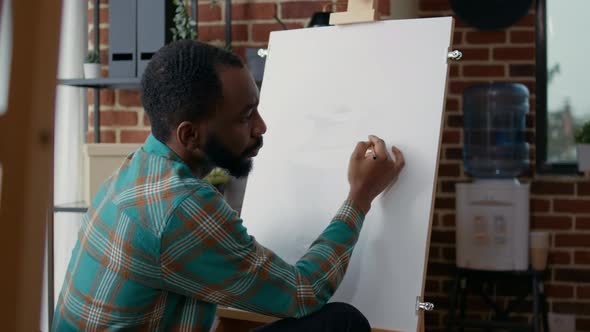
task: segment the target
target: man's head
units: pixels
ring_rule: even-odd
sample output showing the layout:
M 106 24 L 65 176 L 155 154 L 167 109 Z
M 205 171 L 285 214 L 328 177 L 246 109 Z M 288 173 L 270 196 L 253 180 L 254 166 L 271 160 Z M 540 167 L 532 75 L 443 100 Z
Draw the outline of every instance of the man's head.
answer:
M 169 44 L 160 49 L 150 61 L 142 78 L 141 99 L 151 123 L 153 135 L 159 140 L 167 144 L 192 167 L 196 166 L 204 169 L 216 166 L 227 169 L 233 175 L 238 177 L 247 175 L 252 165 L 251 159 L 262 145 L 262 135 L 266 132 L 266 127 L 257 109 L 259 93 L 251 75 L 236 55 L 213 46 L 195 41 L 184 40 Z

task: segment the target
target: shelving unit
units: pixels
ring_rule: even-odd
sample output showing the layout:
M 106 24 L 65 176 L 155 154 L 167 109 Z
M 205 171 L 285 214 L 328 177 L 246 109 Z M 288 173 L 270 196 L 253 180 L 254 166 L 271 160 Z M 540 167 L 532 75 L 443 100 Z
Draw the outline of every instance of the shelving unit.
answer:
M 105 77 L 107 78 L 86 79 L 82 78 L 78 79 L 58 79 L 58 84 L 63 85 L 84 88 L 92 88 L 94 92 L 94 98 L 93 103 L 94 107 L 93 140 L 94 143 L 100 143 L 100 89 L 127 89 L 136 90 L 140 88 L 140 77 L 119 78 Z M 95 28 L 93 29 L 94 49 L 99 51 L 100 31 L 97 22 L 100 22 L 99 0 L 93 0 L 94 9 L 93 14 L 93 22 L 95 22 Z M 198 19 L 198 7 L 197 0 L 191 0 L 191 14 L 196 23 Z M 231 21 L 228 20 L 226 26 L 226 38 L 231 38 Z M 226 0 L 226 5 L 229 5 L 230 10 L 228 10 L 229 14 L 226 18 L 231 18 L 231 0 Z M 230 39 L 226 39 L 226 44 L 231 43 Z
M 141 84 L 140 78 L 134 78 L 107 78 L 85 79 L 62 79 L 58 80 L 58 84 L 84 88 L 105 89 L 139 89 Z
M 88 207 L 85 202 L 76 202 L 74 203 L 62 204 L 54 206 L 53 212 L 57 212 L 56 213 L 60 212 L 77 213 L 86 213 L 88 209 Z

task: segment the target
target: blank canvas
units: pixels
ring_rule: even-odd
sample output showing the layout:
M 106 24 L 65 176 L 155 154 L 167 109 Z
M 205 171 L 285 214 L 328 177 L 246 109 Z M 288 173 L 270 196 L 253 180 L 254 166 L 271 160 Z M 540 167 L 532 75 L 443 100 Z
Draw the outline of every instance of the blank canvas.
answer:
M 374 328 L 404 331 L 415 331 L 419 322 L 415 299 L 423 294 L 438 156 L 448 68 L 448 54 L 453 28 L 453 19 L 449 17 L 437 18 L 382 21 L 364 24 L 302 29 L 271 33 L 259 109 L 268 126 L 264 147 L 255 161 L 253 171 L 248 179 L 242 210 L 244 224 L 255 238 L 290 263 L 295 263 L 329 223 L 348 193 L 347 170 L 349 158 L 357 142 L 372 134 L 382 137 L 388 145 L 397 145 L 405 155 L 406 165 L 396 185 L 375 199 L 367 216 L 345 278 L 332 300 L 352 303 L 365 314 Z

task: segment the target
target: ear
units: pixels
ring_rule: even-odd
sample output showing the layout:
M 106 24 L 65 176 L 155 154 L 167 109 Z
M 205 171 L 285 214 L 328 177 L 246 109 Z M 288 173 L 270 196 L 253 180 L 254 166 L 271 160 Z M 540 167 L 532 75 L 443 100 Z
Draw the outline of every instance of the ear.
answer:
M 204 136 L 200 127 L 196 124 L 188 121 L 184 121 L 178 125 L 176 132 L 177 140 L 183 148 L 189 151 L 194 152 L 201 147 L 202 139 Z

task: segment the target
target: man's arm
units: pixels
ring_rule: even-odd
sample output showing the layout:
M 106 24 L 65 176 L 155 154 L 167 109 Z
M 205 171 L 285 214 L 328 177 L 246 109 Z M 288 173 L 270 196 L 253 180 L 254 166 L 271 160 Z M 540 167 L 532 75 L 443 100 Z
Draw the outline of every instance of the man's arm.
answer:
M 323 233 L 313 242 L 308 251 L 295 265 L 288 264 L 273 252 L 258 243 L 246 230 L 237 214 L 216 191 L 204 187 L 185 199 L 172 215 L 162 238 L 161 266 L 166 288 L 174 292 L 197 298 L 203 301 L 230 306 L 254 312 L 281 317 L 302 317 L 320 309 L 333 295 L 343 278 L 359 234 L 364 217 L 363 212 L 356 208 L 351 200 L 347 199 Z
M 350 190 L 348 198 L 329 225 L 310 247 L 307 253 L 294 265 L 288 264 L 270 250 L 260 245 L 247 232 L 237 214 L 218 193 L 210 188 L 204 188 L 188 198 L 173 212 L 162 237 L 161 250 L 161 266 L 165 287 L 175 292 L 213 303 L 222 304 L 250 311 L 281 317 L 301 317 L 321 308 L 332 296 L 343 278 L 366 213 L 369 209 L 374 198 L 395 181 L 405 164 L 402 152 L 392 146 L 395 161 L 386 152 L 384 140 L 370 134 L 369 141 L 358 143 L 351 156 L 348 171 Z M 369 147 L 374 152 L 373 156 L 367 157 Z

